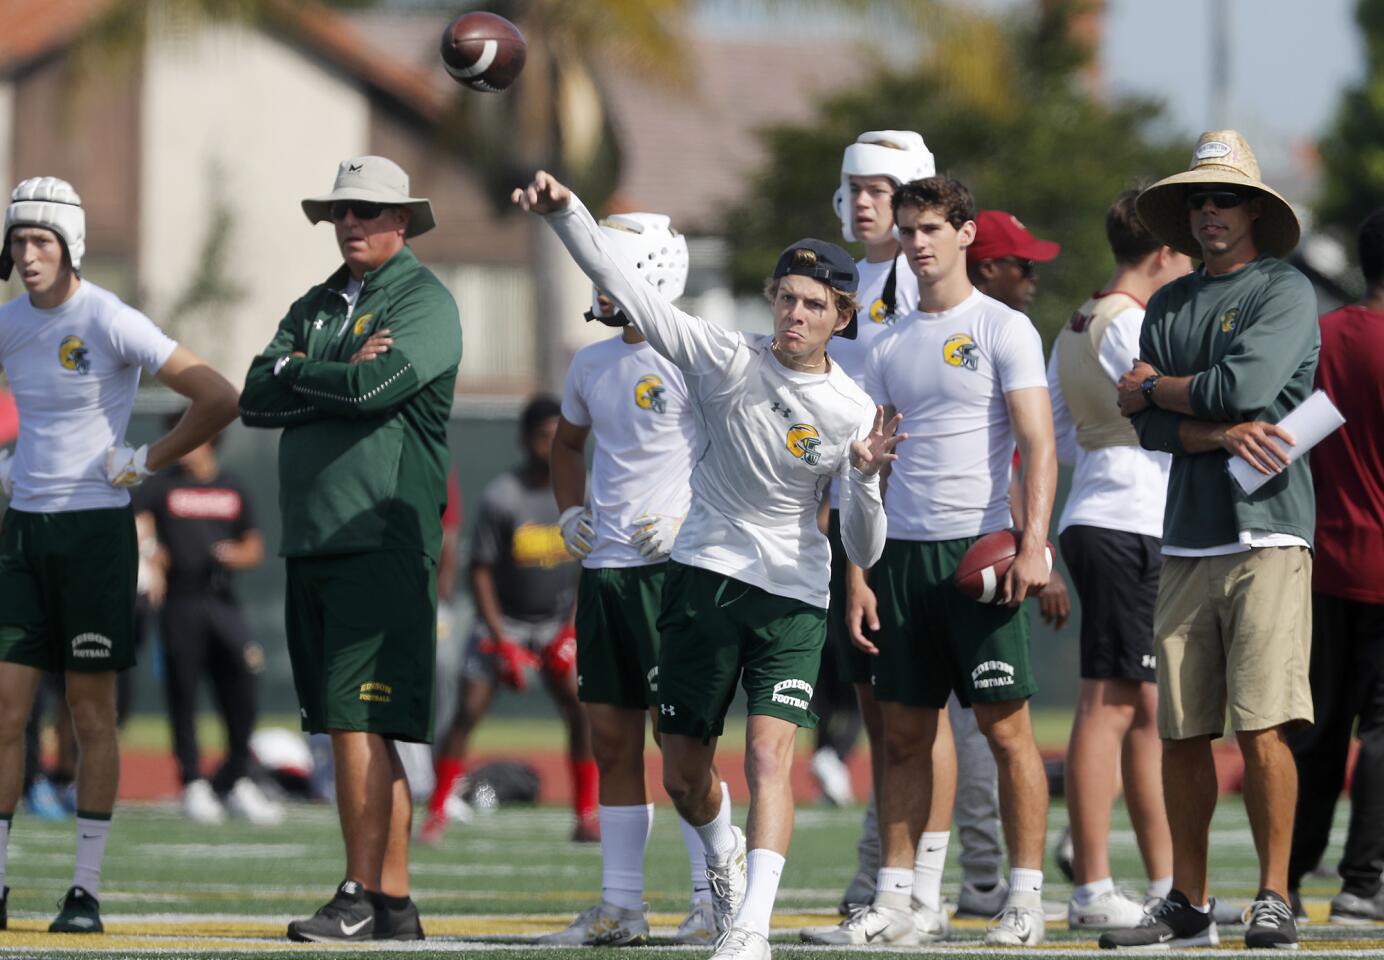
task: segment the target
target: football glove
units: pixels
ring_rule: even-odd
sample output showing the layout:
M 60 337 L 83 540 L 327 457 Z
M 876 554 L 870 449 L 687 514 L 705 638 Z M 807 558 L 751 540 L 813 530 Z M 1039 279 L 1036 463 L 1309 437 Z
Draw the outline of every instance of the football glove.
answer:
M 559 525 L 565 546 L 569 553 L 579 559 L 587 557 L 594 547 L 596 538 L 590 509 L 579 505 L 567 508 L 559 517 Z
M 527 649 L 506 639 L 498 639 L 487 637 L 480 641 L 479 649 L 481 653 L 493 655 L 495 659 L 498 679 L 505 685 L 517 691 L 523 692 L 527 686 L 527 671 L 542 666 L 540 659 L 533 653 Z
M 109 483 L 117 488 L 133 488 L 153 474 L 147 468 L 148 446 L 144 445 L 134 449 L 127 445 L 109 448 L 106 455 L 106 472 Z
M 637 547 L 644 558 L 651 560 L 663 560 L 671 553 L 675 540 L 684 518 L 657 514 L 651 514 L 637 518 L 634 522 L 636 532 L 632 538 L 632 543 Z
M 13 466 L 13 452 L 7 449 L 0 452 L 0 490 L 7 498 L 12 497 L 12 486 L 11 473 Z
M 557 632 L 544 648 L 542 654 L 543 670 L 554 679 L 563 679 L 574 669 L 577 654 L 575 629 L 573 624 L 567 623 Z

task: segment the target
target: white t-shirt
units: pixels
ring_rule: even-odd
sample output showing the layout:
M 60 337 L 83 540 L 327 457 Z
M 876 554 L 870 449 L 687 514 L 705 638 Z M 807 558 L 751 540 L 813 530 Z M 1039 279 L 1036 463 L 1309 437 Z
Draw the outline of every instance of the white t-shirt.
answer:
M 1084 449 L 1075 441 L 1075 426 L 1063 396 L 1059 374 L 1060 338 L 1055 344 L 1047 369 L 1059 460 L 1076 466 L 1072 483 L 1059 523 L 1059 533 L 1071 525 L 1085 525 L 1161 538 L 1171 455 L 1126 445 Z M 1099 363 L 1111 382 L 1111 405 L 1117 401 L 1114 386 L 1139 354 L 1138 342 L 1145 311 L 1133 307 L 1118 314 L 1109 324 L 1099 347 Z
M 1011 526 L 1008 487 L 1015 445 L 1005 394 L 1016 390 L 1047 386 L 1041 338 L 1026 316 L 975 290 L 960 305 L 938 314 L 916 312 L 875 344 L 867 361 L 866 388 L 877 404 L 891 405 L 904 416 L 899 430 L 909 436 L 896 450 L 885 501 L 890 539 L 940 541 L 980 535 Z
M 130 502 L 129 490 L 111 487 L 105 473 L 106 450 L 124 442 L 142 368 L 156 375 L 177 346 L 149 318 L 85 279 L 67 302 L 50 310 L 35 309 L 25 294 L 0 307 L 0 364 L 5 370 L 19 410 L 20 430 L 12 472 L 13 494 L 10 506 L 26 512 L 50 513 L 125 506 Z
M 582 563 L 587 568 L 635 567 L 649 564 L 632 542 L 635 519 L 652 513 L 682 518 L 688 512 L 691 496 L 689 481 L 698 428 L 681 372 L 646 342 L 631 344 L 618 335 L 577 351 L 566 376 L 562 401 L 562 415 L 570 424 L 591 428 L 596 440 L 588 499 L 596 535 L 595 546 Z
M 893 328 L 895 324 L 916 310 L 918 297 L 918 283 L 905 255 L 900 253 L 894 260 L 876 262 L 860 259 L 856 264 L 859 275 L 858 302 L 862 305 L 857 315 L 857 339 L 834 338 L 828 345 L 828 351 L 833 363 L 839 365 L 858 386 L 864 387 L 866 358 L 875 341 Z M 895 280 L 895 311 L 887 314 L 882 297 L 892 269 Z M 833 485 L 831 491 L 831 509 L 839 507 L 838 487 Z
M 654 348 L 682 371 L 699 420 L 701 445 L 694 455 L 691 508 L 671 553 L 674 561 L 724 574 L 769 592 L 827 608 L 831 548 L 817 526 L 817 512 L 826 484 L 835 477 L 843 486 L 842 535 L 847 554 L 859 565 L 872 566 L 883 546 L 885 527 L 877 476 L 865 477 L 850 467 L 849 444 L 867 435 L 873 426 L 874 405 L 836 364 L 824 375 L 787 370 L 772 354 L 769 337 L 728 331 L 678 310 L 611 256 L 606 240 L 585 207 L 574 197 L 568 207 L 546 218 L 585 274 L 623 309 Z

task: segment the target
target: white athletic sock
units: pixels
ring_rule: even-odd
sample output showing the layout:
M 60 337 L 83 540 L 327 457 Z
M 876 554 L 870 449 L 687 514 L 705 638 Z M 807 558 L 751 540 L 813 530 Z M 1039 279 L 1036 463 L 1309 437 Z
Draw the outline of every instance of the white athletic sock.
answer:
M 111 823 L 110 817 L 100 818 L 80 815 L 75 819 L 78 837 L 72 885 L 81 887 L 94 898 L 99 899 L 100 876 Z
M 1172 874 L 1165 877 L 1149 881 L 1146 890 L 1146 894 L 1148 898 L 1153 898 L 1162 899 L 1167 897 L 1171 891 L 1172 887 Z
M 1043 872 L 1039 869 L 1011 868 L 1009 881 L 1011 895 L 1018 893 L 1041 894 L 1043 883 Z
M 680 818 L 680 824 L 689 860 L 690 875 L 692 892 L 691 899 L 693 903 L 711 899 L 710 886 L 705 874 L 706 862 L 705 849 L 696 829 L 685 820 Z M 723 780 L 721 784 L 722 796 L 722 806 L 727 809 L 727 816 L 730 816 L 730 799 L 728 786 Z
M 933 911 L 941 911 L 941 887 L 950 833 L 946 832 L 924 832 L 916 851 L 913 879 L 912 898 L 925 907 Z
M 693 827 L 702 842 L 707 860 L 724 861 L 734 854 L 736 843 L 735 837 L 731 827 L 731 806 L 729 794 L 723 783 L 721 804 L 718 814 L 707 824 Z
M 598 805 L 598 814 L 601 830 L 602 874 L 602 899 L 625 910 L 640 910 L 643 904 L 644 856 L 654 817 L 654 805 L 649 804 L 613 806 Z
M 877 877 L 875 903 L 880 906 L 904 910 L 910 909 L 910 901 L 913 889 L 914 871 L 910 869 L 883 867 L 878 871 Z
M 785 863 L 785 857 L 772 850 L 760 848 L 748 851 L 747 862 L 748 872 L 746 893 L 741 906 L 733 921 L 733 925 L 751 929 L 767 938 L 770 930 L 770 920 L 781 876 Z
M 1109 877 L 1089 883 L 1073 886 L 1073 896 L 1078 906 L 1085 906 L 1097 899 L 1114 891 L 1113 878 Z
M 12 815 L 0 816 L 0 895 L 3 895 L 6 880 L 7 864 L 7 847 L 12 819 Z

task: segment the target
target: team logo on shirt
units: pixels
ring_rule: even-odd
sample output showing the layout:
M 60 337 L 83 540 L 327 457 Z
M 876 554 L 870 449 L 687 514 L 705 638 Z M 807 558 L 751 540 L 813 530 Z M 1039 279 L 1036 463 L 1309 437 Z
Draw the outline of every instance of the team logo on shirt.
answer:
M 810 424 L 796 423 L 788 429 L 786 437 L 786 447 L 797 458 L 802 460 L 809 465 L 817 465 L 820 460 L 820 451 L 821 439 L 818 430 Z
M 943 346 L 943 354 L 946 364 L 955 367 L 962 368 L 974 371 L 978 369 L 980 354 L 978 348 L 970 336 L 966 334 L 958 333 L 948 337 Z
M 353 332 L 355 336 L 360 336 L 365 334 L 369 329 L 374 319 L 373 313 L 367 313 L 357 318 L 353 326 Z
M 520 525 L 512 532 L 511 551 L 514 564 L 519 567 L 539 567 L 550 569 L 572 561 L 572 557 L 566 550 L 560 527 L 556 524 L 543 524 L 528 522 Z
M 872 303 L 869 308 L 868 314 L 873 323 L 885 325 L 893 324 L 896 319 L 896 315 L 890 312 L 888 306 L 882 298 L 878 298 Z
M 76 336 L 67 336 L 62 341 L 59 347 L 58 355 L 60 364 L 63 368 L 76 371 L 81 374 L 89 374 L 90 366 L 89 353 L 82 340 Z
M 1219 326 L 1222 333 L 1230 333 L 1235 329 L 1238 318 L 1238 307 L 1232 307 L 1223 312 L 1219 319 Z
M 666 412 L 667 404 L 665 397 L 666 388 L 659 375 L 649 374 L 639 378 L 634 389 L 634 397 L 637 407 L 660 414 Z

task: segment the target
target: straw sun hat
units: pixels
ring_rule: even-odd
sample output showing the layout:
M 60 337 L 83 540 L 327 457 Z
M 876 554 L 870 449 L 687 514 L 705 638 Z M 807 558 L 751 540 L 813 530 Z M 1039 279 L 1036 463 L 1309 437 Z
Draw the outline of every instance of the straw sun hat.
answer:
M 1189 169 L 1151 185 L 1138 196 L 1136 206 L 1140 219 L 1157 238 L 1173 249 L 1197 259 L 1202 259 L 1202 249 L 1191 230 L 1186 198 L 1189 192 L 1223 186 L 1253 189 L 1262 197 L 1261 214 L 1254 226 L 1255 242 L 1261 252 L 1279 258 L 1284 257 L 1298 245 L 1301 229 L 1298 219 L 1288 202 L 1277 192 L 1261 181 L 1259 166 L 1247 142 L 1234 130 L 1203 132 L 1197 143 Z

